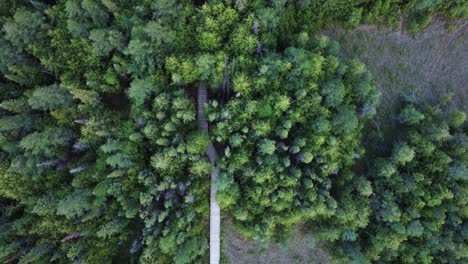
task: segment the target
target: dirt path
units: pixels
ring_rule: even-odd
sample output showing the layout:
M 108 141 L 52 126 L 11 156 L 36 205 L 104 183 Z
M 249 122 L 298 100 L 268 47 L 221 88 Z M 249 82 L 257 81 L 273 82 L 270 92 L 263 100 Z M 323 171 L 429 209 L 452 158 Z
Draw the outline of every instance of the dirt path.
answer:
M 220 213 L 220 208 L 216 200 L 216 185 L 217 179 L 219 172 L 219 168 L 217 164 L 218 156 L 213 144 L 209 143 L 206 153 L 213 167 L 213 171 L 211 175 L 210 194 L 210 264 L 219 264 L 220 258 L 220 232 L 221 228 Z M 197 97 L 197 110 L 198 130 L 208 133 L 208 121 L 206 116 L 203 110 L 207 102 L 207 91 L 206 87 L 202 86 L 198 88 Z

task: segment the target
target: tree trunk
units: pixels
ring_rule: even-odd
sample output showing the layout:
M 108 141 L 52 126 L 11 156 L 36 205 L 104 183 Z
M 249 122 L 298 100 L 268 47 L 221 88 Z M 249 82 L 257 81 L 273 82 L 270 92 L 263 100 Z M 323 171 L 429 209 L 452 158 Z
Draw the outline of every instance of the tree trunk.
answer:
M 210 196 L 210 264 L 219 264 L 220 258 L 220 208 L 216 200 L 216 184 L 219 172 L 219 168 L 217 163 L 218 159 L 217 153 L 212 143 L 211 142 L 208 146 L 206 153 L 213 167 L 213 171 L 211 175 Z M 207 101 L 207 89 L 204 85 L 200 85 L 197 92 L 197 110 L 198 130 L 208 133 L 208 121 L 206 116 L 203 110 Z

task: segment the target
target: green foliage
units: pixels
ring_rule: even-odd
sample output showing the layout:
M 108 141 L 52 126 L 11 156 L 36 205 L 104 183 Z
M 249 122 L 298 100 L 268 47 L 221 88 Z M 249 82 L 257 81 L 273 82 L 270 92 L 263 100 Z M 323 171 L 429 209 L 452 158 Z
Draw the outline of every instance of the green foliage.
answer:
M 397 144 L 394 149 L 392 155 L 392 161 L 398 164 L 404 164 L 410 162 L 414 157 L 415 153 L 413 149 L 407 145 L 405 144 Z
M 29 108 L 28 100 L 24 97 L 19 97 L 21 98 L 12 99 L 4 101 L 0 103 L 0 108 L 1 108 L 10 112 L 15 113 L 23 113 L 28 112 L 30 107 Z
M 164 237 L 159 241 L 159 246 L 161 250 L 164 254 L 168 254 L 173 255 L 176 253 L 176 239 L 175 235 L 171 234 L 171 235 Z
M 8 170 L 8 164 L 4 163 L 0 163 L 0 181 L 2 188 L 0 191 L 0 195 L 9 199 L 18 201 L 22 198 L 30 195 L 31 190 L 26 189 L 22 189 L 21 186 L 25 186 L 27 182 L 27 178 L 17 174 Z
M 193 175 L 202 177 L 207 175 L 211 173 L 212 169 L 212 167 L 210 163 L 201 161 L 196 163 L 190 168 L 190 171 Z
M 364 260 L 396 263 L 431 262 L 454 263 L 466 259 L 465 234 L 462 224 L 466 216 L 466 150 L 465 113 L 440 111 L 419 106 L 403 106 L 399 119 L 405 129 L 397 143 L 371 162 L 372 166 L 367 178 L 352 171 L 363 152 L 360 147 L 361 132 L 366 119 L 374 114 L 378 96 L 371 76 L 362 63 L 340 59 L 339 43 L 323 36 L 314 38 L 318 29 L 334 21 L 350 29 L 362 23 L 395 23 L 400 16 L 408 16 L 410 30 L 423 29 L 435 15 L 464 19 L 468 14 L 465 1 L 308 1 L 264 0 L 208 1 L 199 7 L 192 1 L 101 0 L 25 1 L 3 0 L 0 6 L 0 262 L 26 263 L 205 263 L 208 246 L 209 180 L 213 167 L 206 156 L 207 147 L 211 141 L 220 155 L 217 201 L 241 233 L 264 244 L 270 239 L 285 242 L 294 224 L 304 222 L 314 227 L 318 238 L 344 243 L 342 262 L 349 256 L 362 264 Z M 201 87 L 209 88 L 207 115 L 210 122 L 208 133 L 199 133 L 196 122 L 196 91 Z
M 56 152 L 56 148 L 60 147 L 64 147 L 68 144 L 71 139 L 72 135 L 73 135 L 71 131 L 63 128 L 54 127 L 50 127 L 40 132 L 35 132 L 25 137 L 21 140 L 20 145 L 24 150 L 29 152 L 34 155 L 40 155 L 46 157 L 53 157 Z
M 59 202 L 57 208 L 57 214 L 65 216 L 67 218 L 72 218 L 82 216 L 85 212 L 91 208 L 91 205 L 89 201 L 89 194 L 83 191 L 76 191 L 71 193 Z
M 431 23 L 432 17 L 428 14 L 424 12 L 419 12 L 415 14 L 414 15 L 409 22 L 409 23 L 408 27 L 410 31 L 417 32 L 422 30 L 426 28 Z
M 274 153 L 276 149 L 275 143 L 274 141 L 265 139 L 266 140 L 262 140 L 259 144 L 259 153 L 262 154 L 266 155 L 270 155 Z
M 401 121 L 401 122 L 405 123 L 409 125 L 413 125 L 418 123 L 419 122 L 424 119 L 424 115 L 414 108 L 412 105 L 407 107 L 402 110 L 399 117 Z
M 340 51 L 340 46 L 338 42 L 336 41 L 331 41 L 326 48 L 326 51 L 327 55 L 338 56 Z
M 197 27 L 196 32 L 200 35 L 198 44 L 202 50 L 207 51 L 212 51 L 221 48 L 223 39 L 228 33 L 230 28 L 233 24 L 237 22 L 238 18 L 238 14 L 234 9 L 219 3 L 220 4 L 204 5 L 203 6 L 200 13 L 202 19 Z
M 402 123 L 399 127 L 400 135 L 392 141 L 385 144 L 394 144 L 392 153 L 382 153 L 380 158 L 372 158 L 373 167 L 368 176 L 375 195 L 371 197 L 371 216 L 369 224 L 359 232 L 360 239 L 346 246 L 349 251 L 358 252 L 370 262 L 409 263 L 462 263 L 467 257 L 463 242 L 466 238 L 463 230 L 466 229 L 462 219 L 466 218 L 467 196 L 466 174 L 467 158 L 466 130 L 458 126 L 449 125 L 445 113 L 439 109 L 424 105 L 407 104 L 401 111 L 400 118 Z M 449 127 L 449 136 L 435 137 L 425 131 L 444 130 Z M 351 257 L 346 251 L 339 254 Z M 432 146 L 428 152 L 428 145 Z
M 203 154 L 206 150 L 210 142 L 209 136 L 205 133 L 197 131 L 197 132 L 190 135 L 189 136 L 187 140 L 187 152 L 191 154 Z
M 121 234 L 124 228 L 126 228 L 127 224 L 128 224 L 127 221 L 122 220 L 118 219 L 115 219 L 103 225 L 97 233 L 97 237 L 102 238 L 110 238 L 115 235 L 117 234 Z
M 34 248 L 29 251 L 24 255 L 23 255 L 18 263 L 24 264 L 33 263 L 43 263 L 48 260 L 47 259 L 47 255 L 50 251 L 52 247 L 52 245 L 42 245 L 44 246 L 39 246 Z
M 50 85 L 52 86 L 42 87 L 34 89 L 32 94 L 28 101 L 32 109 L 39 110 L 54 110 L 64 108 L 70 106 L 72 102 L 72 98 L 70 94 L 66 91 L 56 85 Z
M 319 221 L 329 218 L 340 218 L 329 230 L 335 230 L 334 236 L 355 239 L 354 230 L 367 224 L 366 199 L 373 192 L 370 183 L 362 179 L 356 182 L 360 192 L 353 191 L 352 183 L 357 177 L 347 171 L 353 163 L 354 153 L 359 152 L 359 135 L 365 117 L 359 118 L 356 113 L 358 106 L 367 105 L 374 106 L 375 88 L 371 87 L 367 97 L 357 98 L 352 91 L 360 79 L 366 74 L 365 70 L 354 69 L 354 62 L 341 62 L 350 69 L 347 75 L 337 75 L 323 64 L 328 58 L 304 49 L 289 47 L 283 54 L 270 54 L 257 62 L 258 70 L 238 73 L 233 82 L 234 91 L 239 92 L 240 96 L 229 101 L 223 106 L 214 101 L 209 106 L 207 114 L 215 125 L 212 138 L 224 146 L 224 152 L 220 162 L 221 170 L 219 177 L 217 199 L 221 207 L 230 211 L 241 234 L 249 237 L 266 239 L 286 237 L 294 224 L 306 221 Z M 359 201 L 360 207 L 349 201 Z
M 239 197 L 239 187 L 234 181 L 233 176 L 223 173 L 222 172 L 219 176 L 217 187 L 218 192 L 216 198 L 221 208 L 226 208 L 231 205 L 234 205 L 236 201 Z M 234 215 L 234 217 L 240 220 L 246 220 L 245 215 L 245 211 L 237 211 Z
M 97 56 L 107 56 L 114 48 L 121 47 L 124 38 L 120 32 L 116 31 L 110 31 L 102 29 L 95 29 L 90 32 L 89 39 L 93 41 L 93 53 Z
M 358 118 L 353 109 L 348 106 L 341 106 L 338 110 L 338 112 L 336 116 L 333 120 L 333 127 L 335 132 L 336 130 L 336 133 L 340 133 L 347 134 L 355 130 L 358 126 Z
M 136 106 L 140 106 L 144 104 L 145 100 L 149 95 L 151 92 L 155 92 L 158 91 L 158 87 L 151 82 L 151 80 L 141 80 L 139 79 L 132 82 L 130 87 L 127 92 L 129 97 L 133 101 Z
M 25 49 L 31 44 L 44 38 L 46 26 L 45 21 L 45 17 L 39 12 L 33 12 L 23 9 L 17 10 L 12 19 L 6 22 L 3 26 L 3 30 L 5 33 L 5 39 L 11 42 L 11 44 L 19 50 Z
M 108 14 L 104 8 L 99 2 L 88 0 L 79 1 L 77 0 L 69 0 L 71 1 L 66 1 L 65 6 L 66 14 L 68 18 L 66 22 L 67 22 L 67 28 L 74 36 L 83 37 L 88 35 L 90 27 L 101 27 L 105 26 L 109 18 Z
M 14 116 L 6 116 L 1 118 L 0 121 L 0 132 L 20 131 L 24 130 L 27 131 L 31 129 L 33 124 L 32 125 L 32 121 L 33 121 L 31 117 L 27 115 L 16 115 Z

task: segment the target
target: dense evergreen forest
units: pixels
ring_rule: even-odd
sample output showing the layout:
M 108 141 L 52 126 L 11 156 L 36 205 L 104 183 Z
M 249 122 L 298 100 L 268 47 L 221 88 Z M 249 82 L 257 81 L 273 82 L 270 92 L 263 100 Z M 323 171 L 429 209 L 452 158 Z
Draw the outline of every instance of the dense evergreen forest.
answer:
M 445 104 L 431 105 L 406 98 L 400 100 L 397 127 L 384 136 L 368 127 L 369 122 L 378 110 L 379 94 L 371 74 L 362 62 L 340 56 L 340 43 L 319 34 L 320 29 L 334 22 L 349 30 L 361 24 L 393 25 L 404 19 L 408 31 L 422 30 L 436 15 L 449 20 L 468 19 L 468 0 L 208 0 L 1 0 L 0 10 L 0 262 L 5 263 L 179 263 L 207 263 L 209 258 L 210 188 L 214 186 L 222 216 L 231 220 L 240 234 L 263 245 L 268 242 L 285 243 L 295 225 L 304 224 L 326 244 L 332 263 L 468 263 L 468 126 L 465 113 L 450 108 Z M 197 110 L 203 111 L 209 122 L 209 131 L 199 130 Z M 200 89 L 207 89 L 208 104 L 201 104 L 196 96 Z M 205 154 L 210 145 L 219 156 L 215 162 Z M 215 185 L 209 180 L 215 168 L 217 177 Z

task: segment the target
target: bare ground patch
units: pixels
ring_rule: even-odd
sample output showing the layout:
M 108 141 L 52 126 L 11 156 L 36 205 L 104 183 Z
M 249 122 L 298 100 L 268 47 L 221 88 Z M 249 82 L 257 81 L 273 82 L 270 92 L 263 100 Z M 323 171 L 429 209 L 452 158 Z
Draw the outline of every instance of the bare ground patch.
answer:
M 255 241 L 245 240 L 238 235 L 230 224 L 224 224 L 223 229 L 224 234 L 223 247 L 224 255 L 230 263 L 237 264 L 328 264 L 330 263 L 325 252 L 320 247 L 320 242 L 315 247 L 311 246 L 310 238 L 302 227 L 297 227 L 289 241 L 287 250 L 282 250 L 275 243 L 270 243 L 267 249 L 263 251 L 256 245 Z

